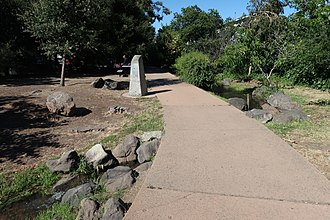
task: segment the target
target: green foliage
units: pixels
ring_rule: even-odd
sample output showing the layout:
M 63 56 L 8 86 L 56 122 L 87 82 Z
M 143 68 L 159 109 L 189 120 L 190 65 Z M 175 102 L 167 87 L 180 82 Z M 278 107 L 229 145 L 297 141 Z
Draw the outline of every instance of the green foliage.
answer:
M 31 169 L 12 175 L 8 176 L 0 175 L 0 207 L 4 206 L 20 199 L 27 196 L 31 195 L 35 193 L 41 193 L 45 194 L 49 193 L 49 190 L 54 183 L 59 179 L 59 175 L 53 173 L 44 165 L 35 169 Z
M 290 2 L 298 11 L 291 16 L 290 29 L 290 37 L 288 47 L 288 58 L 284 65 L 286 70 L 286 77 L 292 80 L 296 83 L 310 85 L 316 88 L 330 90 L 330 58 L 329 54 L 330 46 L 330 38 L 329 40 L 330 30 L 329 20 L 330 14 L 330 5 L 325 3 L 327 1 L 321 0 L 312 0 L 307 3 L 296 0 Z
M 83 156 L 80 157 L 80 158 L 78 167 L 75 172 L 86 175 L 93 179 L 96 179 L 97 177 L 97 175 L 96 171 L 91 164 L 88 163 L 87 159 Z
M 190 52 L 185 54 L 184 54 L 176 60 L 175 67 L 180 78 L 185 81 L 201 88 L 207 89 L 211 89 L 215 82 L 215 78 L 214 67 L 213 63 L 209 60 L 208 56 L 203 54 L 200 52 Z
M 40 213 L 35 219 L 36 220 L 45 220 L 54 219 L 69 220 L 73 220 L 76 218 L 76 214 L 78 213 L 73 212 L 73 211 L 68 203 L 56 203 L 50 208 L 52 209 L 49 209 Z
M 9 69 L 17 66 L 30 58 L 31 54 L 33 54 L 36 48 L 32 38 L 26 33 L 24 33 L 22 27 L 23 25 L 18 16 L 17 13 L 25 8 L 29 1 L 13 0 L 2 0 L 0 10 L 0 33 L 2 33 L 0 37 L 0 72 L 7 74 Z
M 172 65 L 179 56 L 183 53 L 191 51 L 201 51 L 202 53 L 211 55 L 211 57 L 215 59 L 221 52 L 224 44 L 222 38 L 219 38 L 220 30 L 223 26 L 223 20 L 217 11 L 212 9 L 207 12 L 203 11 L 196 5 L 181 9 L 181 13 L 175 13 L 174 18 L 169 25 L 162 28 L 157 36 L 156 41 L 160 53 L 162 53 L 165 60 L 164 64 Z
M 193 6 L 186 7 L 181 9 L 181 14 L 177 13 L 174 14 L 174 19 L 171 23 L 172 29 L 178 32 L 180 36 L 180 42 L 184 45 L 189 45 L 193 44 L 202 38 L 209 37 L 215 34 L 217 30 L 221 28 L 223 24 L 223 20 L 217 11 L 212 9 L 207 12 L 202 11 L 197 5 Z

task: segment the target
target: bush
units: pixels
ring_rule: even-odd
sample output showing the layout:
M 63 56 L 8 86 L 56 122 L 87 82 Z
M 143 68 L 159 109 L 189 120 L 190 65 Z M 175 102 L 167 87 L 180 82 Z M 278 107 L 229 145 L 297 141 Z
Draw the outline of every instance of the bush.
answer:
M 215 82 L 215 70 L 214 66 L 208 57 L 208 56 L 200 52 L 189 52 L 176 59 L 175 67 L 180 78 L 185 81 L 201 88 L 206 89 L 211 89 Z

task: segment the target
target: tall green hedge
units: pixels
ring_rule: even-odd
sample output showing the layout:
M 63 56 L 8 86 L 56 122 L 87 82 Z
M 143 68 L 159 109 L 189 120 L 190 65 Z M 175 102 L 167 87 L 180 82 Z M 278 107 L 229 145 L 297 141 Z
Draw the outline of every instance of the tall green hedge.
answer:
M 174 66 L 176 69 L 178 76 L 183 80 L 198 87 L 205 89 L 211 89 L 215 82 L 215 69 L 213 64 L 210 60 L 208 56 L 200 52 L 190 52 L 183 55 L 176 59 L 176 62 Z

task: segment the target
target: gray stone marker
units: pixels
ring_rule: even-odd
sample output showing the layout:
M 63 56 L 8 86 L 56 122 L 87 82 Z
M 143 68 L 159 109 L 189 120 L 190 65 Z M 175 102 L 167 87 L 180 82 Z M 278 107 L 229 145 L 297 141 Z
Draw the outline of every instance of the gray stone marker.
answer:
M 129 96 L 140 97 L 138 96 L 143 96 L 147 94 L 147 86 L 144 71 L 144 67 L 142 57 L 141 55 L 135 55 L 132 60 L 131 63 L 130 79 L 129 92 Z

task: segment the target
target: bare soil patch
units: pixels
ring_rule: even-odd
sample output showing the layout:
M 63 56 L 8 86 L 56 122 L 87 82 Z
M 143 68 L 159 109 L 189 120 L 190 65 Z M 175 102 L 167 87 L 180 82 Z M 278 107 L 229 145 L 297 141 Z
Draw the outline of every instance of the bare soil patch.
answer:
M 13 79 L 4 81 L 0 85 L 0 173 L 14 172 L 29 168 L 35 167 L 44 162 L 50 158 L 59 157 L 61 153 L 69 149 L 74 149 L 78 151 L 96 142 L 122 126 L 125 121 L 125 114 L 108 114 L 109 107 L 119 106 L 128 108 L 128 114 L 137 114 L 143 110 L 144 106 L 138 99 L 127 98 L 121 95 L 127 90 L 119 90 L 97 89 L 90 86 L 90 84 L 96 77 L 67 78 L 65 87 L 59 86 L 59 78 L 47 77 L 45 78 Z M 47 96 L 56 91 L 62 91 L 66 92 L 72 96 L 77 108 L 81 112 L 80 116 L 72 117 L 59 116 L 50 114 L 46 106 L 46 102 Z M 111 79 L 121 83 L 124 88 L 128 86 L 128 78 L 124 78 L 116 76 L 107 76 L 102 79 Z M 80 130 L 89 130 L 85 132 L 77 132 Z

